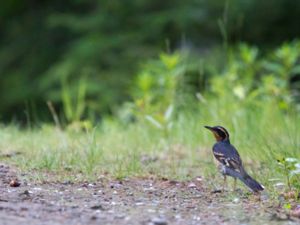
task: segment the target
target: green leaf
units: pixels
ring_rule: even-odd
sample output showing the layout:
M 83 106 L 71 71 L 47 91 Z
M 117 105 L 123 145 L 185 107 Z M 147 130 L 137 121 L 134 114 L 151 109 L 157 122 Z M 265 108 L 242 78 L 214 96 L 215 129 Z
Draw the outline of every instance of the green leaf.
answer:
M 169 121 L 172 115 L 173 111 L 173 105 L 170 105 L 165 112 L 164 117 L 165 120 L 168 121 Z
M 149 115 L 148 114 L 145 118 L 152 124 L 156 127 L 160 129 L 163 129 L 163 126 L 156 120 L 151 116 Z

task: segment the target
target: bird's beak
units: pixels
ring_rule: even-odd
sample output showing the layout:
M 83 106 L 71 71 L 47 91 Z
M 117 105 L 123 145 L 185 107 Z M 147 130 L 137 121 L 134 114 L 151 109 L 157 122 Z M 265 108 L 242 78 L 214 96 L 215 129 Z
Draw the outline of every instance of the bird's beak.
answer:
M 218 141 L 222 139 L 218 133 L 216 128 L 215 127 L 207 126 L 203 126 L 212 132 L 216 139 Z
M 203 126 L 206 128 L 212 131 L 214 130 L 213 127 L 207 126 Z
M 216 133 L 216 129 L 214 127 L 208 126 L 203 126 L 206 128 L 211 131 L 211 132 L 215 134 Z

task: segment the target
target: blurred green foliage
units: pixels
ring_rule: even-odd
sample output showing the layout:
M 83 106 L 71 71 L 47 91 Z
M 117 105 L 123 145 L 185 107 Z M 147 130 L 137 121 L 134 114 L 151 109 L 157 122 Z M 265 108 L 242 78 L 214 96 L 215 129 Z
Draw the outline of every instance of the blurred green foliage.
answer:
M 261 53 L 257 47 L 251 47 L 245 44 L 240 44 L 235 48 L 230 50 L 227 64 L 222 71 L 216 73 L 220 76 L 214 76 L 211 80 L 211 89 L 218 99 L 224 98 L 223 99 L 228 102 L 231 98 L 235 102 L 242 102 L 246 104 L 254 104 L 254 106 L 262 106 L 267 102 L 271 102 L 283 109 L 286 109 L 292 102 L 292 91 L 297 92 L 299 90 L 291 90 L 290 85 L 292 77 L 299 75 L 300 45 L 299 41 L 295 41 L 290 43 L 286 43 L 274 50 L 264 54 Z M 213 71 L 212 75 L 217 72 Z
M 298 73 L 299 67 L 294 66 L 298 59 L 298 53 L 292 50 L 297 46 L 287 44 L 269 57 L 266 62 L 258 58 L 258 49 L 242 45 L 228 57 L 223 58 L 209 54 L 211 58 L 217 58 L 221 61 L 211 63 L 211 67 L 216 67 L 218 73 L 213 73 L 204 66 L 198 65 L 199 59 L 204 57 L 215 45 L 225 41 L 226 45 L 233 46 L 241 41 L 249 42 L 258 46 L 263 50 L 282 42 L 299 36 L 300 2 L 289 0 L 260 1 L 256 0 L 246 1 L 231 0 L 223 1 L 186 0 L 147 1 L 119 0 L 34 1 L 13 0 L 0 2 L 0 115 L 2 120 L 9 121 L 13 119 L 31 121 L 50 120 L 51 114 L 45 102 L 52 101 L 59 117 L 68 123 L 85 119 L 97 121 L 104 115 L 115 113 L 123 102 L 133 98 L 137 108 L 141 101 L 154 103 L 154 99 L 146 99 L 147 88 L 161 89 L 156 79 L 148 75 L 154 73 L 159 74 L 162 67 L 165 74 L 173 73 L 172 63 L 182 56 L 178 53 L 173 55 L 162 56 L 159 62 L 150 63 L 149 68 L 143 68 L 141 63 L 156 56 L 164 50 L 170 51 L 184 49 L 189 50 L 193 56 L 191 65 L 185 71 L 193 76 L 183 76 L 183 81 L 189 83 L 190 90 L 202 90 L 209 82 L 214 93 L 220 95 L 222 90 L 234 90 L 233 96 L 243 100 L 244 95 L 262 96 L 263 92 L 274 93 L 283 108 L 288 96 L 284 93 L 291 90 L 286 76 Z M 173 105 L 172 100 L 166 100 L 174 91 L 173 81 L 166 81 L 166 89 L 151 98 L 160 98 L 164 107 L 154 111 L 166 112 L 169 106 Z M 131 93 L 137 86 L 144 94 Z M 227 70 L 218 71 L 225 63 L 229 63 Z M 234 82 L 234 88 L 232 88 L 228 82 Z M 160 79 L 169 79 L 167 74 Z M 141 73 L 136 72 L 141 68 Z M 244 86 L 249 81 L 250 85 Z M 137 96 L 143 96 L 139 100 Z
M 131 93 L 133 103 L 129 103 L 125 104 L 125 107 L 130 107 L 130 109 L 124 111 L 127 112 L 131 110 L 132 116 L 133 116 L 140 121 L 146 120 L 159 129 L 163 131 L 166 137 L 172 126 L 171 116 L 172 117 L 174 106 L 177 102 L 176 96 L 179 80 L 184 74 L 184 68 L 182 62 L 182 56 L 178 53 L 173 54 L 161 54 L 159 59 L 148 62 L 137 76 Z
M 292 188 L 296 188 L 298 191 L 300 187 L 299 188 L 300 175 L 299 177 L 300 171 L 300 164 L 299 159 L 295 158 L 279 158 L 278 160 L 277 158 L 278 164 L 278 171 L 283 174 L 284 174 L 286 181 L 286 183 L 290 191 Z
M 184 95 L 184 111 L 190 111 L 195 104 L 208 105 L 214 110 L 218 108 L 218 114 L 227 114 L 231 112 L 237 112 L 241 110 L 255 108 L 260 109 L 267 105 L 271 105 L 284 111 L 290 108 L 300 109 L 296 93 L 300 91 L 291 87 L 291 78 L 299 76 L 300 45 L 300 41 L 294 41 L 289 43 L 285 43 L 277 48 L 267 52 L 261 52 L 259 48 L 243 44 L 237 46 L 229 49 L 226 63 L 222 65 L 212 61 L 216 59 L 210 57 L 202 58 L 203 62 L 199 63 L 198 70 L 202 70 L 196 78 L 206 77 L 207 83 L 201 86 L 194 92 L 188 91 L 192 88 L 187 83 L 189 77 L 195 78 L 190 70 L 195 70 L 193 63 L 189 63 L 195 59 L 186 53 L 162 54 L 158 59 L 149 61 L 141 70 L 136 77 L 136 81 L 132 90 L 132 102 L 124 104 L 124 108 L 121 110 L 120 119 L 127 118 L 123 115 L 129 115 L 140 121 L 151 118 L 150 122 L 160 128 L 164 127 L 164 118 L 170 108 L 180 110 L 180 107 L 175 107 L 181 102 L 179 96 Z M 213 52 L 215 58 L 218 54 L 223 57 L 223 52 Z M 188 92 L 191 96 L 185 96 Z M 212 106 L 215 102 L 218 106 Z M 195 79 L 192 83 L 196 83 Z M 192 101 L 186 101 L 192 99 Z

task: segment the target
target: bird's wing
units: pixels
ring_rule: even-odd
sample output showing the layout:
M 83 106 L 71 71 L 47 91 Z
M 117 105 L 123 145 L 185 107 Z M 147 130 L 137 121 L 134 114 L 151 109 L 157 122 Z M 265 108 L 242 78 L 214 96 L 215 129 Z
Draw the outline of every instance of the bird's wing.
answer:
M 238 152 L 237 151 L 231 144 L 216 144 L 213 148 L 213 153 L 216 159 L 224 165 L 232 169 L 240 171 L 242 166 L 242 162 Z

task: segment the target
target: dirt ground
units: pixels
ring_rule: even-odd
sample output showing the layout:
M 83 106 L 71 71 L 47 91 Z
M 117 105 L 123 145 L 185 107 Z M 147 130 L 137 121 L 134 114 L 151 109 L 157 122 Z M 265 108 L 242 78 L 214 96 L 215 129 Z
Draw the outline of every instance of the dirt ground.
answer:
M 8 166 L 0 164 L 0 225 L 41 224 L 57 225 L 62 224 L 129 224 L 154 225 L 181 224 L 185 225 L 194 224 L 298 224 L 299 220 L 291 217 L 286 214 L 277 206 L 269 202 L 268 198 L 241 193 L 235 198 L 229 198 L 229 192 L 222 193 L 213 191 L 205 186 L 205 181 L 199 177 L 187 182 L 180 182 L 164 179 L 125 179 L 121 181 L 112 181 L 101 179 L 94 183 L 73 183 L 69 182 L 36 184 L 27 182 L 19 177 L 21 185 L 17 187 L 11 187 L 9 183 L 18 176 Z

